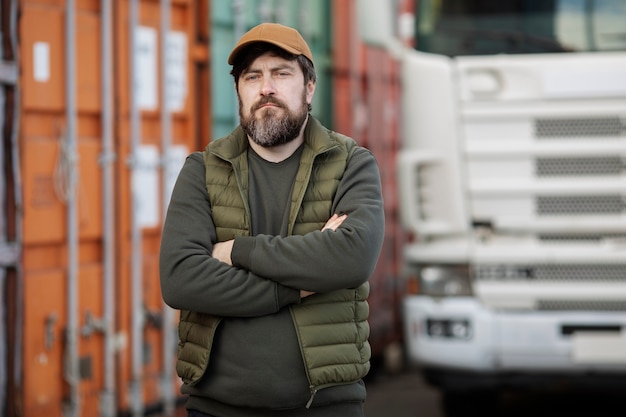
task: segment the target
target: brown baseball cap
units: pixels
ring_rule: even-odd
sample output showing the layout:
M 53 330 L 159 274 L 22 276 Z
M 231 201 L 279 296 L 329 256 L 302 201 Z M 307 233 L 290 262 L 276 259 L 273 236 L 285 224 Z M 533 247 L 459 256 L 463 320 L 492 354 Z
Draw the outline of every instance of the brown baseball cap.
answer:
M 253 43 L 261 42 L 265 42 L 273 44 L 295 55 L 303 55 L 313 62 L 313 58 L 310 48 L 297 30 L 290 27 L 275 23 L 262 23 L 252 28 L 240 38 L 237 44 L 231 52 L 228 58 L 228 64 L 232 65 L 236 58 L 243 48 Z

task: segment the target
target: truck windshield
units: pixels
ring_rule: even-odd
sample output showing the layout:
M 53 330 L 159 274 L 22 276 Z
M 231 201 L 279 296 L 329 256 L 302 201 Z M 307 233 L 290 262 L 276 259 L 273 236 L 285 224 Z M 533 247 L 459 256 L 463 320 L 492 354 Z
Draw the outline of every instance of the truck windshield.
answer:
M 417 0 L 416 46 L 418 50 L 451 56 L 470 55 L 572 52 L 626 50 L 626 0 L 479 0 L 475 1 L 459 0 Z

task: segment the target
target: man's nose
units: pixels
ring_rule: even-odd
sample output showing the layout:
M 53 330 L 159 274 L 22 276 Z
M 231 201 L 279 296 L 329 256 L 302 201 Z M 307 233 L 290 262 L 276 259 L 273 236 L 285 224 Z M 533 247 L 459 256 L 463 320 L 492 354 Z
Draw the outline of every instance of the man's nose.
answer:
M 273 95 L 277 92 L 276 91 L 274 80 L 270 77 L 265 77 L 264 76 L 263 81 L 261 88 L 261 94 L 265 96 L 268 95 Z

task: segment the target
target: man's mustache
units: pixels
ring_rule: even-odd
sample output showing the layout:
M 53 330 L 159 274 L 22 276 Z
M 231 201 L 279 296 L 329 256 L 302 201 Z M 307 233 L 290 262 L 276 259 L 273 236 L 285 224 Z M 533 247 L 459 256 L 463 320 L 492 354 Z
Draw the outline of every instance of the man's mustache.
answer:
M 263 106 L 267 104 L 273 104 L 277 106 L 282 108 L 285 107 L 284 103 L 277 99 L 270 96 L 262 98 L 256 105 L 255 104 L 252 110 L 255 111 L 259 109 Z

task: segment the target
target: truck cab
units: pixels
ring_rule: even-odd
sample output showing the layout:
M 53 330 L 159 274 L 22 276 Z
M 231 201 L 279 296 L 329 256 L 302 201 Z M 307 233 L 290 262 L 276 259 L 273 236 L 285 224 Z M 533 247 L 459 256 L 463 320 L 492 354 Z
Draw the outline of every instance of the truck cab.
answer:
M 402 66 L 403 145 L 397 160 L 402 225 L 415 237 L 403 250 L 403 263 L 407 278 L 414 281 L 415 293 L 403 297 L 404 342 L 408 359 L 421 368 L 429 382 L 442 389 L 449 414 L 453 414 L 459 396 L 474 397 L 506 387 L 544 388 L 594 384 L 616 389 L 626 381 L 626 2 L 615 0 L 494 1 L 416 0 L 413 16 L 399 16 L 396 11 L 361 1 L 361 32 L 366 42 L 392 49 Z M 413 21 L 413 34 L 398 42 L 395 21 Z M 372 25 L 367 9 L 389 24 Z

